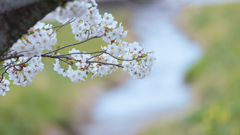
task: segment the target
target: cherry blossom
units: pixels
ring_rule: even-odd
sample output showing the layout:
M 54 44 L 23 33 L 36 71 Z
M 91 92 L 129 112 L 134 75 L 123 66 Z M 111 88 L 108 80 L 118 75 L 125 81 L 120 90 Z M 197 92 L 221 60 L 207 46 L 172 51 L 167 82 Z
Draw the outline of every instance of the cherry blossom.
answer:
M 13 84 L 25 86 L 31 83 L 38 72 L 43 70 L 44 66 L 42 62 L 42 58 L 51 58 L 55 59 L 55 63 L 53 63 L 53 70 L 64 77 L 68 77 L 72 82 L 79 83 L 89 76 L 93 79 L 96 77 L 101 77 L 110 74 L 120 68 L 129 73 L 130 76 L 134 79 L 140 79 L 150 74 L 152 67 L 155 62 L 154 52 L 147 52 L 144 47 L 137 42 L 129 43 L 122 40 L 127 36 L 128 31 L 124 31 L 122 24 L 115 21 L 113 15 L 109 13 L 104 13 L 104 15 L 100 15 L 95 0 L 77 0 L 72 2 L 68 2 L 62 7 L 57 7 L 55 11 L 56 16 L 56 20 L 63 24 L 54 27 L 50 24 L 46 24 L 42 22 L 38 22 L 33 27 L 28 30 L 28 34 L 24 35 L 14 43 L 11 49 L 5 55 L 0 57 L 0 61 L 4 61 L 0 68 L 3 72 L 0 78 L 0 95 L 4 96 L 6 92 L 10 90 L 9 86 L 11 79 Z M 89 52 L 82 51 L 73 48 L 66 54 L 60 54 L 58 50 L 66 49 L 96 38 L 101 38 L 107 43 L 101 46 L 101 51 Z M 71 25 L 72 32 L 78 42 L 76 43 L 56 47 L 57 41 L 57 31 L 66 25 Z

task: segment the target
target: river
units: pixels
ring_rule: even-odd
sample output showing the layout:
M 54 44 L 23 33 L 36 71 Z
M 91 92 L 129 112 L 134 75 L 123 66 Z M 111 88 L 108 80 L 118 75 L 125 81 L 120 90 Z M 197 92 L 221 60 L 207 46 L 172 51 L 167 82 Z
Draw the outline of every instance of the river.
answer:
M 139 8 L 135 8 L 133 12 L 132 26 L 140 40 L 139 42 L 148 50 L 153 49 L 157 58 L 157 62 L 154 66 L 154 70 L 150 76 L 140 80 L 129 79 L 126 83 L 109 91 L 101 96 L 93 110 L 91 116 L 93 121 L 87 125 L 83 126 L 83 135 L 134 135 L 143 127 L 152 122 L 165 112 L 172 111 L 176 111 L 187 106 L 188 106 L 193 99 L 191 99 L 191 93 L 187 84 L 185 83 L 184 78 L 187 71 L 193 63 L 197 61 L 201 56 L 201 50 L 197 44 L 192 41 L 179 30 L 174 21 L 180 10 L 180 6 L 172 3 L 162 4 L 154 4 L 146 5 Z

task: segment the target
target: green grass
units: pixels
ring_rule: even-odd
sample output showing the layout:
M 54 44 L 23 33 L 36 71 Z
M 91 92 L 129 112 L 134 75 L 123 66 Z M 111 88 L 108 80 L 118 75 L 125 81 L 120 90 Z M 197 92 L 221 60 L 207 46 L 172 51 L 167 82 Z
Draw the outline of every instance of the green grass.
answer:
M 38 73 L 31 84 L 24 87 L 20 86 L 10 85 L 10 91 L 6 93 L 6 97 L 0 97 L 0 135 L 37 135 L 41 134 L 44 129 L 49 125 L 56 125 L 64 130 L 70 134 L 73 130 L 74 125 L 73 125 L 76 120 L 74 113 L 74 109 L 77 106 L 84 111 L 84 108 L 80 108 L 83 106 L 77 104 L 79 101 L 85 103 L 92 100 L 85 96 L 89 96 L 94 97 L 94 95 L 89 95 L 92 94 L 88 92 L 92 86 L 96 85 L 96 88 L 107 88 L 117 84 L 115 78 L 122 74 L 121 69 L 111 75 L 101 78 L 97 78 L 93 80 L 89 79 L 88 78 L 86 82 L 76 83 L 71 82 L 69 78 L 63 77 L 53 70 L 53 65 L 54 59 L 43 58 L 44 68 L 43 72 Z M 62 28 L 57 32 L 58 42 L 59 44 L 54 47 L 59 45 L 61 46 L 77 42 L 71 32 L 70 25 Z M 82 51 L 96 51 L 100 50 L 101 45 L 108 45 L 100 39 L 95 39 L 80 45 L 73 47 Z M 114 9 L 109 12 L 114 11 L 113 15 L 115 16 L 117 21 L 123 21 L 123 26 L 128 30 L 127 24 L 130 14 L 126 15 L 127 10 Z M 60 52 L 63 53 L 67 53 L 72 48 L 70 48 Z M 55 22 L 53 22 L 54 25 L 59 25 Z M 131 36 L 127 40 L 134 36 L 128 35 Z
M 200 43 L 204 50 L 204 55 L 201 61 L 192 68 L 187 74 L 186 79 L 189 82 L 193 89 L 193 93 L 197 93 L 200 99 L 199 103 L 194 105 L 195 110 L 185 117 L 176 122 L 167 125 L 159 124 L 149 128 L 142 132 L 141 135 L 239 135 L 240 133 L 240 88 L 240 13 L 240 4 L 234 2 L 234 4 L 200 7 L 193 7 L 184 11 L 179 20 L 180 26 L 182 26 L 188 35 L 194 40 Z

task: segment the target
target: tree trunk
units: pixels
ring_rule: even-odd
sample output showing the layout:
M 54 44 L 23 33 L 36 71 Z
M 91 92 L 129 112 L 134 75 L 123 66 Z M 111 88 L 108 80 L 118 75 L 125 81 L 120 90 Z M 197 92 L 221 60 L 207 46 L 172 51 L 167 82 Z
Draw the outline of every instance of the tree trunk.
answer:
M 44 17 L 47 14 L 55 9 L 59 4 L 63 4 L 67 1 L 71 1 L 69 0 L 0 0 L 0 56 L 2 56 L 13 44 L 15 42 L 24 34 L 26 34 L 28 29 L 34 25 L 38 21 Z

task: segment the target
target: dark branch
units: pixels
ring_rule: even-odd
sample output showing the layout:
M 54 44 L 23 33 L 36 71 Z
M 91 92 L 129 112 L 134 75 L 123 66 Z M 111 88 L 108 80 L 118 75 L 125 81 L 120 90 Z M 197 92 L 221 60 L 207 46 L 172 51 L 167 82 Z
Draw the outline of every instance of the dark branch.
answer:
M 40 20 L 47 14 L 52 11 L 61 3 L 63 4 L 70 0 L 0 0 L 0 56 L 2 56 L 13 44 L 13 43 L 17 41 L 17 39 L 21 38 L 22 35 L 26 34 L 28 29 L 33 26 L 36 22 Z

